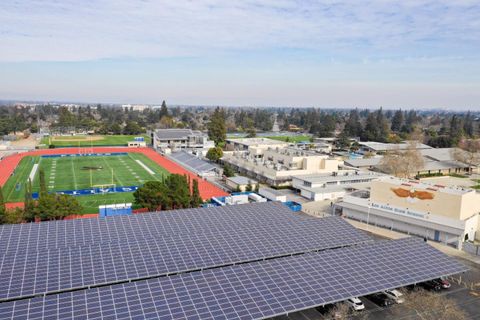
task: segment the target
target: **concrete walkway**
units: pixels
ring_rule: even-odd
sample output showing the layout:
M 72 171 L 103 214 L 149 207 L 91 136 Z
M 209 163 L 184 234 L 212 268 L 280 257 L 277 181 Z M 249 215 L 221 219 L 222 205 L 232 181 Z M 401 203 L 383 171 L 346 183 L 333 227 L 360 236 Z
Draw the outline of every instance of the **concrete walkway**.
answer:
M 390 230 L 383 228 L 377 227 L 373 225 L 368 225 L 365 223 L 345 218 L 345 220 L 358 229 L 373 233 L 379 236 L 391 239 L 398 239 L 402 238 L 409 237 L 409 235 Z M 476 256 L 472 255 L 460 250 L 432 241 L 428 241 L 428 244 L 440 251 L 448 255 L 464 259 L 480 265 L 480 256 Z

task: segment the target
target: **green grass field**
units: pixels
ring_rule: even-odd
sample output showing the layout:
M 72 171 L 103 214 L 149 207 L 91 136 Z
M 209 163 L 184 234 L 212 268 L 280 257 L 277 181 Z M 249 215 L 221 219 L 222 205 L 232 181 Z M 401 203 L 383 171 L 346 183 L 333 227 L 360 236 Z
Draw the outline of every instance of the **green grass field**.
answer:
M 289 142 L 296 143 L 306 141 L 310 141 L 311 136 L 307 135 L 303 135 L 292 134 L 290 135 L 267 136 L 257 136 L 257 138 L 267 138 L 276 140 Z M 245 138 L 245 136 L 241 136 L 229 134 L 227 136 L 228 139 L 236 139 Z
M 128 155 L 114 156 L 63 157 L 56 158 L 26 157 L 21 161 L 14 174 L 7 182 L 3 189 L 4 196 L 7 202 L 24 202 L 25 187 L 34 164 L 38 164 L 38 169 L 33 180 L 33 192 L 39 192 L 39 177 L 38 170 L 44 169 L 48 190 L 53 191 L 87 189 L 95 186 L 113 184 L 117 186 L 135 186 L 142 185 L 145 181 L 161 180 L 163 175 L 169 174 L 168 172 L 143 154 L 129 153 Z M 133 202 L 133 193 L 116 193 L 114 194 L 103 194 L 76 196 L 84 208 L 83 213 L 94 213 L 98 211 L 98 206 L 102 204 Z M 136 160 L 140 161 L 154 173 L 149 172 L 140 164 Z
M 44 145 L 44 147 L 48 147 L 49 145 L 53 145 L 56 147 L 79 147 L 102 146 L 127 146 L 129 141 L 133 141 L 135 137 L 141 136 L 144 137 L 147 144 L 150 144 L 151 138 L 147 135 L 95 135 L 91 136 L 83 135 L 78 135 L 74 136 L 57 136 L 45 137 L 41 139 L 40 145 Z
M 265 137 L 268 138 L 276 140 L 285 141 L 295 143 L 306 141 L 310 141 L 310 136 L 306 135 L 292 135 L 290 136 L 269 136 Z

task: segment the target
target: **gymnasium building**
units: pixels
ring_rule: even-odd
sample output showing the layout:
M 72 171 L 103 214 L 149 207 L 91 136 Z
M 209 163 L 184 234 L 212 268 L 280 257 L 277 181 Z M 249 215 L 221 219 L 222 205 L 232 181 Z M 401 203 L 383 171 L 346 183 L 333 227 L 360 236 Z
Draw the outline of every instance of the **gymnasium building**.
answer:
M 444 243 L 460 249 L 465 240 L 480 240 L 480 227 L 479 223 L 480 203 L 480 194 L 472 189 L 449 187 L 437 184 L 429 184 L 413 180 L 405 180 L 389 176 L 385 176 L 371 182 L 370 189 L 361 190 L 345 196 L 342 201 L 336 205 L 336 211 L 349 218 L 370 224 Z

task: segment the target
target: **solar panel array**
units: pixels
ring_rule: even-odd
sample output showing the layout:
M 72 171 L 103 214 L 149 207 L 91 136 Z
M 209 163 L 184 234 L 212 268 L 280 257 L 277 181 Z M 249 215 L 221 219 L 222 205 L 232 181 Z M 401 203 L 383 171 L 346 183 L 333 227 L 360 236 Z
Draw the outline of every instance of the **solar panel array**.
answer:
M 166 213 L 105 219 L 101 227 L 78 220 L 74 222 L 40 224 L 29 228 L 29 241 L 31 245 L 21 246 L 12 233 L 3 231 L 2 235 L 8 235 L 10 242 L 7 252 L 1 257 L 0 274 L 0 300 L 13 299 L 52 292 L 68 290 L 221 266 L 338 247 L 371 241 L 369 237 L 357 231 L 339 217 L 332 217 L 323 219 L 303 218 L 292 214 L 287 207 L 277 203 L 269 203 L 229 207 L 213 210 L 188 210 Z M 83 243 L 89 239 L 99 239 L 98 243 Z M 66 242 L 68 230 L 73 231 Z M 86 239 L 82 232 L 91 235 Z M 14 226 L 21 231 L 23 226 Z M 238 228 L 242 225 L 249 228 Z
M 377 242 L 350 247 L 224 267 L 84 290 L 70 292 L 29 299 L 0 303 L 0 319 L 45 319 L 50 318 L 87 319 L 129 319 L 133 318 L 178 319 L 254 319 L 271 317 L 346 299 L 355 296 L 361 296 L 380 291 L 466 271 L 465 267 L 418 239 L 406 238 L 398 240 Z
M 212 231 L 227 233 L 235 232 L 239 230 L 255 228 L 258 232 L 281 231 L 293 228 L 301 229 L 308 228 L 316 228 L 324 223 L 318 219 L 293 215 L 289 209 L 280 203 L 271 202 L 269 203 L 255 203 L 247 205 L 178 210 L 147 214 L 128 216 L 118 216 L 99 219 L 85 219 L 45 222 L 34 224 L 4 225 L 0 227 L 0 255 L 11 253 L 36 251 L 55 248 L 64 248 L 112 242 L 119 242 L 124 243 L 132 240 L 145 239 L 162 235 L 188 234 Z M 307 221 L 302 225 L 298 224 L 302 221 Z M 349 228 L 356 234 L 355 229 Z M 249 226 L 246 229 L 240 226 Z

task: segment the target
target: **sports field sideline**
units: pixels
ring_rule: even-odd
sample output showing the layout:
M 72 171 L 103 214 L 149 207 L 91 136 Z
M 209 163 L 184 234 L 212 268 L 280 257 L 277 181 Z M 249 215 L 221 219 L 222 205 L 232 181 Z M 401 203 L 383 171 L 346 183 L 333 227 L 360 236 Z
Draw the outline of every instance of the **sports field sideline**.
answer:
M 4 186 L 3 190 L 5 199 L 9 202 L 16 202 L 23 201 L 27 181 L 32 177 L 32 192 L 39 192 L 39 171 L 44 170 L 48 191 L 58 191 L 87 189 L 97 187 L 116 186 L 121 187 L 138 186 L 148 181 L 156 180 L 160 181 L 164 175 L 169 174 L 166 170 L 159 166 L 143 154 L 123 153 L 119 155 L 105 156 L 76 156 L 60 157 L 28 156 L 23 158 L 14 173 Z
M 80 157 L 50 158 L 40 157 L 44 155 L 73 154 L 79 153 L 80 148 L 73 148 L 38 150 L 9 156 L 0 161 L 0 183 L 4 188 L 4 196 L 8 202 L 18 203 L 23 201 L 24 193 L 24 187 L 18 185 L 21 180 L 27 181 L 36 163 L 39 168 L 44 168 L 46 175 L 47 186 L 52 190 L 68 190 L 88 188 L 92 185 L 107 185 L 112 183 L 112 168 L 113 170 L 113 183 L 119 186 L 138 185 L 145 181 L 158 180 L 163 175 L 168 173 L 187 174 L 192 179 L 198 179 L 200 193 L 203 199 L 209 199 L 214 196 L 225 196 L 225 192 L 173 162 L 165 158 L 150 148 L 122 148 L 118 147 L 100 148 L 93 147 L 83 152 L 92 153 L 109 153 L 128 152 L 128 155 L 105 157 Z M 116 193 L 102 195 L 82 196 L 78 197 L 84 207 L 88 207 L 84 212 L 91 212 L 101 204 L 128 202 L 133 200 L 132 193 Z M 33 182 L 35 192 L 38 188 L 38 169 Z M 101 169 L 91 169 L 86 167 L 101 167 Z

